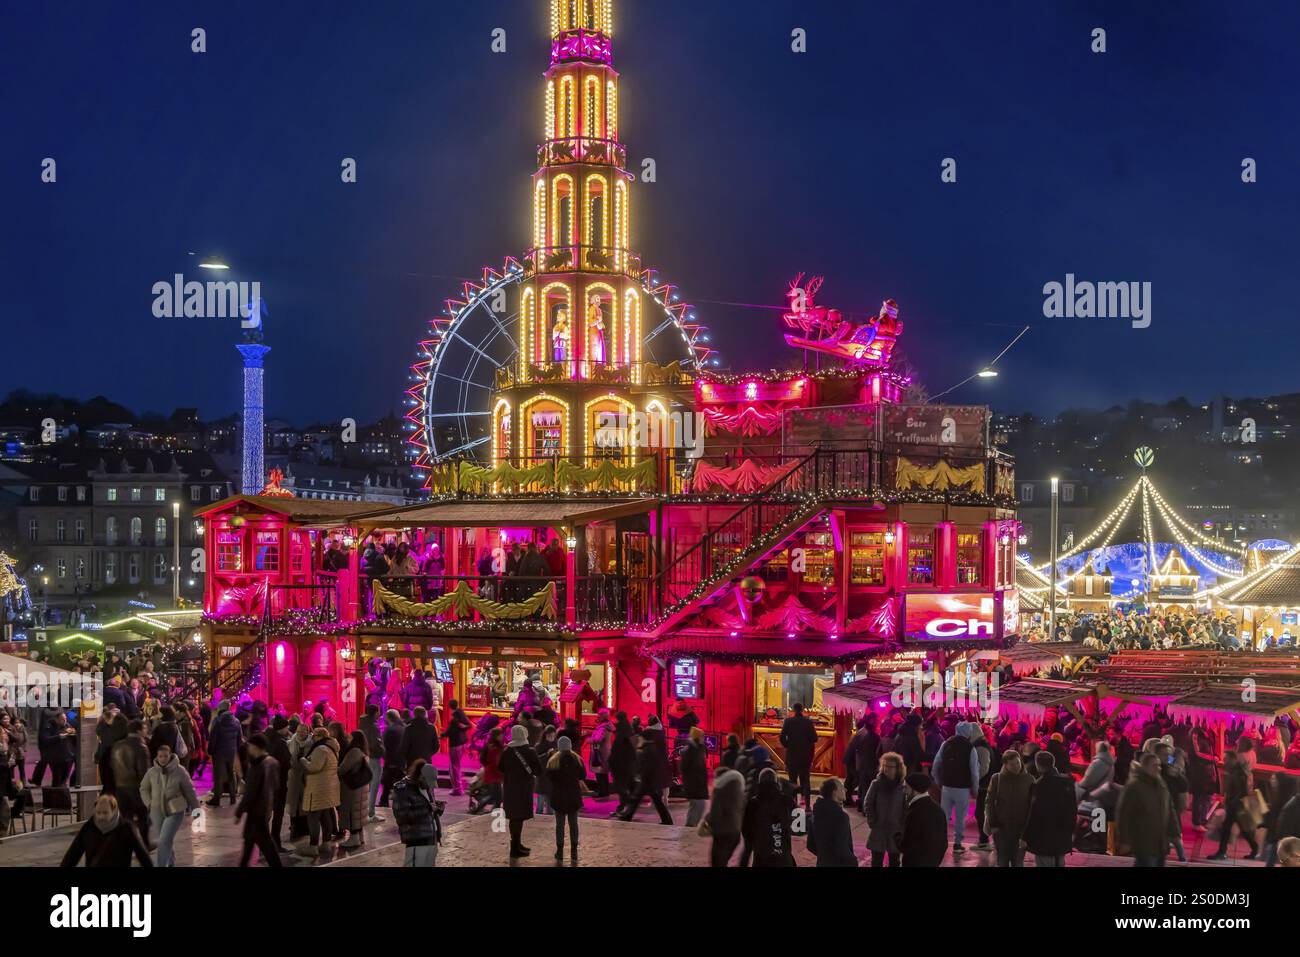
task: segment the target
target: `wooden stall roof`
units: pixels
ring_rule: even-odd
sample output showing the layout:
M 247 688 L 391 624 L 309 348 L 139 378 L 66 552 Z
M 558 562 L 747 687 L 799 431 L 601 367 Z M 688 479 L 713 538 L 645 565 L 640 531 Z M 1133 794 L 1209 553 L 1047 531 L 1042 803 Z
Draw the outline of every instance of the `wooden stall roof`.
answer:
M 327 523 L 332 525 L 347 524 L 351 521 L 392 507 L 390 506 L 364 502 L 298 498 L 285 496 L 258 496 L 241 494 L 226 498 L 194 511 L 194 516 L 199 517 L 228 508 L 242 501 L 263 510 L 281 514 L 298 523 L 305 525 Z
M 627 499 L 580 500 L 575 498 L 541 499 L 526 501 L 485 500 L 450 500 L 384 509 L 358 518 L 358 524 L 372 528 L 422 526 L 471 527 L 522 526 L 548 527 L 582 525 L 644 513 L 653 510 L 661 502 L 657 498 L 640 497 Z
M 1170 704 L 1171 714 L 1189 709 L 1222 713 L 1239 714 L 1276 715 L 1294 711 L 1300 707 L 1300 690 L 1283 688 L 1255 687 L 1250 695 L 1245 694 L 1240 684 L 1233 682 L 1209 684 L 1185 694 Z
M 1079 682 L 1028 678 L 998 687 L 995 701 L 998 712 L 1016 720 L 1040 721 L 1048 707 L 1072 703 L 1092 693 L 1091 687 Z
M 1078 676 L 1080 681 L 1092 687 L 1100 687 L 1112 697 L 1122 700 L 1144 701 L 1173 698 L 1187 693 L 1201 686 L 1202 680 L 1192 676 L 1178 675 L 1132 674 L 1113 670 L 1107 666 L 1102 666 L 1096 671 Z
M 1090 648 L 1081 641 L 1022 641 L 1021 644 L 1002 649 L 997 655 L 998 661 L 1011 666 L 1011 670 L 1019 672 L 1022 668 L 1049 667 L 1065 658 L 1105 658 L 1105 649 Z
M 824 705 L 837 713 L 856 713 L 872 705 L 882 699 L 888 699 L 893 691 L 893 682 L 888 677 L 876 674 L 864 676 L 854 681 L 823 690 L 822 699 Z
M 1250 607 L 1300 607 L 1300 548 L 1296 548 L 1260 569 L 1225 587 L 1214 596 L 1214 603 Z

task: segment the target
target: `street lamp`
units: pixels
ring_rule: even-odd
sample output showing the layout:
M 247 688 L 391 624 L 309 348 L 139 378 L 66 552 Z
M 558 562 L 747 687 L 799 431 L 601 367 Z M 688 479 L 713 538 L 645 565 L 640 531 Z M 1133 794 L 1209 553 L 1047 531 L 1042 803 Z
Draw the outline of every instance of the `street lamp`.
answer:
M 179 607 L 180 589 L 180 537 L 179 533 L 180 511 L 180 501 L 172 501 L 173 525 L 173 607 Z
M 1049 630 L 1048 641 L 1056 640 L 1056 610 L 1058 569 L 1057 564 L 1058 536 L 1059 480 L 1058 476 L 1051 476 L 1050 481 L 1050 546 L 1051 556 Z

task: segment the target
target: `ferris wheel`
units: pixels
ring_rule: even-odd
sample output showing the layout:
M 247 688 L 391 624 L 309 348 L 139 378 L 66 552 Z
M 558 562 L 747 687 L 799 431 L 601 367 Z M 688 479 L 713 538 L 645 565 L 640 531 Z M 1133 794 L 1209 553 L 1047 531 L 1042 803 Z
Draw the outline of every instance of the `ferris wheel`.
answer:
M 430 320 L 431 335 L 420 343 L 407 394 L 407 432 L 415 454 L 417 475 L 432 465 L 457 457 L 485 458 L 491 442 L 491 395 L 498 386 L 498 371 L 511 369 L 518 356 L 518 284 L 527 277 L 522 263 L 509 257 L 500 270 L 486 266 L 481 283 L 463 282 L 460 299 L 447 299 L 444 314 Z M 663 366 L 677 361 L 684 370 L 700 372 L 708 365 L 717 365 L 705 326 L 697 322 L 691 307 L 681 301 L 675 286 L 660 281 L 655 270 L 644 270 L 638 281 L 645 298 L 646 316 L 652 318 L 642 346 L 643 359 Z

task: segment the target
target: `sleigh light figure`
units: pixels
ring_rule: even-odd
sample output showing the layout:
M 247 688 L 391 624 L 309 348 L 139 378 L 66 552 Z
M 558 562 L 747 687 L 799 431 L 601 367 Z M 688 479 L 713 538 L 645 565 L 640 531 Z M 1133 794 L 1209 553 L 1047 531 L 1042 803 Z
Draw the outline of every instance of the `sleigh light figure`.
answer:
M 804 286 L 804 273 L 800 273 L 790 285 L 787 292 L 788 310 L 783 315 L 784 324 L 793 331 L 785 334 L 786 343 L 794 347 L 826 354 L 843 360 L 851 365 L 883 367 L 888 365 L 896 339 L 902 330 L 902 324 L 898 319 L 898 304 L 892 299 L 883 301 L 879 314 L 865 322 L 855 322 L 844 317 L 840 310 L 816 304 L 815 297 L 824 282 L 823 277 L 814 277 Z

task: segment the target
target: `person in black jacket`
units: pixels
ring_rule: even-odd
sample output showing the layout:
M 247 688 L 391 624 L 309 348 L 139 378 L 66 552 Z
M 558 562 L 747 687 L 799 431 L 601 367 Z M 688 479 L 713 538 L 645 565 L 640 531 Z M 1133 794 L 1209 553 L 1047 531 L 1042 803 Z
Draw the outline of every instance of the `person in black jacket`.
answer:
M 176 722 L 174 709 L 168 705 L 163 705 L 159 712 L 161 720 L 150 736 L 148 746 L 151 761 L 156 759 L 159 747 L 165 745 L 169 747 L 173 754 L 177 754 L 179 750 L 180 732 Z
M 452 797 L 463 795 L 463 786 L 461 768 L 464 753 L 468 744 L 473 725 L 460 707 L 459 702 L 453 699 L 449 704 L 450 716 L 447 727 L 443 734 L 448 746 L 451 792 Z
M 93 817 L 82 825 L 61 862 L 60 867 L 76 867 L 84 855 L 87 867 L 129 867 L 133 855 L 142 867 L 154 867 L 148 849 L 134 825 L 120 815 L 116 798 L 102 794 L 96 802 Z
M 785 750 L 785 762 L 789 781 L 801 790 L 805 808 L 811 807 L 811 772 L 817 736 L 815 726 L 812 721 L 803 715 L 803 704 L 795 703 L 792 708 L 793 714 L 784 720 L 778 739 Z
M 697 726 L 692 726 L 687 739 L 679 753 L 679 764 L 684 794 L 688 802 L 688 814 L 685 827 L 692 828 L 697 826 L 707 810 L 709 793 L 708 787 L 707 754 L 703 731 Z
M 922 772 L 914 772 L 905 778 L 905 798 L 908 802 L 904 815 L 903 830 L 900 848 L 903 867 L 940 867 L 948 848 L 948 826 L 942 810 L 929 794 L 932 783 L 930 776 Z
M 1038 778 L 1031 791 L 1029 814 L 1023 836 L 1028 850 L 1035 855 L 1035 864 L 1039 867 L 1061 867 L 1073 847 L 1073 837 L 1077 815 L 1077 799 L 1072 775 L 1059 773 L 1055 768 L 1055 759 L 1049 751 L 1038 751 L 1034 757 Z
M 556 861 L 562 860 L 566 826 L 569 832 L 572 859 L 576 862 L 578 855 L 579 836 L 578 829 L 578 814 L 583 805 L 582 786 L 586 773 L 582 758 L 574 751 L 571 739 L 561 735 L 557 740 L 555 750 L 547 762 L 545 772 L 550 784 L 550 804 L 555 816 L 556 846 Z
M 628 803 L 619 816 L 623 821 L 631 821 L 645 797 L 649 797 L 660 818 L 662 824 L 671 825 L 673 822 L 663 797 L 662 788 L 659 783 L 661 774 L 659 753 L 655 734 L 648 728 L 639 738 L 640 743 L 636 753 L 636 767 L 637 783 L 636 788 L 629 798 Z
M 234 765 L 242 742 L 242 728 L 239 720 L 231 711 L 229 701 L 223 699 L 217 707 L 217 715 L 213 718 L 209 732 L 209 750 L 213 768 L 213 793 L 206 805 L 214 807 L 219 806 L 223 789 L 228 788 L 232 806 L 238 802 Z
M 407 774 L 396 782 L 392 790 L 392 807 L 400 838 L 405 848 L 405 867 L 435 867 L 441 836 L 441 822 L 424 771 L 427 762 L 418 758 L 411 766 Z
M 795 798 L 781 787 L 773 768 L 764 768 L 758 775 L 753 794 L 745 809 L 742 828 L 747 853 L 752 853 L 754 867 L 782 866 L 787 867 L 795 866 L 792 850 L 792 822 Z
M 380 793 L 376 805 L 380 807 L 388 807 L 390 803 L 390 794 L 392 789 L 406 774 L 409 766 L 402 764 L 402 753 L 401 746 L 406 726 L 397 710 L 391 708 L 386 711 L 382 742 L 384 753 L 383 770 Z
M 1224 784 L 1223 803 L 1225 814 L 1221 830 L 1220 844 L 1217 853 L 1207 856 L 1207 860 L 1226 860 L 1234 825 L 1238 826 L 1242 837 L 1248 844 L 1251 853 L 1246 858 L 1252 860 L 1258 856 L 1259 849 L 1248 818 L 1243 814 L 1245 798 L 1251 793 L 1251 777 L 1245 766 L 1240 762 L 1237 751 L 1229 750 L 1224 753 Z
M 533 800 L 536 777 L 544 772 L 535 750 L 528 744 L 528 731 L 522 724 L 516 724 L 511 727 L 511 739 L 500 758 L 499 768 L 504 779 L 502 806 L 509 824 L 511 858 L 530 855 L 530 849 L 522 843 L 523 822 L 533 817 Z
M 358 728 L 365 738 L 367 747 L 367 759 L 371 774 L 368 796 L 368 822 L 377 824 L 381 819 L 376 812 L 378 793 L 382 778 L 382 760 L 384 752 L 382 737 L 378 720 L 379 705 L 373 702 L 366 705 L 364 714 L 360 719 Z
M 412 762 L 421 758 L 428 762 L 440 749 L 439 735 L 436 729 L 429 721 L 424 707 L 415 707 L 411 722 L 406 726 L 401 740 L 400 755 L 403 765 L 408 768 Z
M 288 720 L 282 715 L 277 715 L 272 721 L 271 732 L 267 736 L 267 754 L 276 761 L 280 771 L 274 797 L 270 829 L 271 838 L 277 850 L 282 850 L 281 834 L 287 799 L 289 771 L 292 761 L 288 743 L 290 734 Z
M 69 725 L 67 715 L 62 711 L 57 711 L 43 725 L 38 739 L 41 762 L 50 767 L 52 776 L 51 787 L 60 788 L 66 786 L 76 757 L 77 730 Z M 38 785 L 43 773 L 34 774 L 33 785 Z
M 243 848 L 239 864 L 241 868 L 249 866 L 254 846 L 258 849 L 265 864 L 272 868 L 282 867 L 277 847 L 272 839 L 268 824 L 272 814 L 281 776 L 280 764 L 267 753 L 268 741 L 261 732 L 252 734 L 247 743 L 249 763 L 245 777 L 245 787 L 243 796 L 235 811 L 235 822 L 247 814 L 243 832 Z
M 819 797 L 813 809 L 812 826 L 808 843 L 809 849 L 817 855 L 817 867 L 837 866 L 844 867 L 857 867 L 858 863 L 853 847 L 851 826 L 848 815 L 843 808 L 845 788 L 838 778 L 830 778 L 822 783 Z

